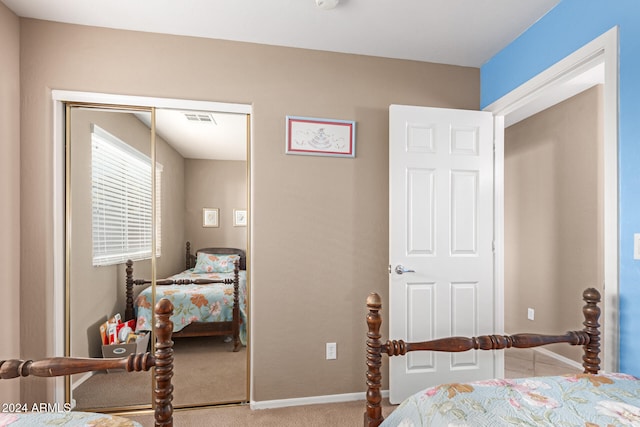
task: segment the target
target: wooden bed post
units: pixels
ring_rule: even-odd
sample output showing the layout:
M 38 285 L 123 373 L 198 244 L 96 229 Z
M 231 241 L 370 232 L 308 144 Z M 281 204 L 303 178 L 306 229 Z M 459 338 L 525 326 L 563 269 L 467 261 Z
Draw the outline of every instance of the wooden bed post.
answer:
M 381 386 L 381 374 L 380 370 L 382 362 L 382 346 L 380 330 L 381 322 L 381 318 L 379 312 L 381 308 L 381 297 L 376 293 L 371 293 L 367 299 L 367 303 L 368 313 L 366 317 L 368 328 L 366 347 L 366 358 L 367 370 L 366 375 L 367 381 L 367 390 L 366 394 L 367 408 L 364 414 L 364 425 L 370 427 L 377 427 L 383 420 L 381 404 L 382 399 L 380 390 Z
M 234 346 L 233 351 L 238 352 L 241 346 L 240 333 L 240 318 L 239 285 L 239 267 L 240 259 L 234 261 L 234 302 L 232 312 L 232 333 L 234 342 Z
M 173 387 L 171 380 L 173 373 L 173 343 L 171 337 L 171 333 L 173 330 L 173 322 L 169 319 L 173 311 L 173 304 L 166 299 L 161 299 L 156 305 L 155 309 L 156 317 L 156 323 L 155 325 L 157 338 L 156 349 L 156 359 L 154 372 L 155 382 L 155 391 L 154 395 L 156 427 L 173 427 L 173 419 L 172 415 L 173 411 L 172 403 Z
M 133 270 L 132 266 L 133 264 L 132 260 L 126 260 L 126 304 L 125 315 L 124 320 L 126 321 L 134 318 L 133 301 L 133 280 L 132 273 L 133 275 Z
M 600 350 L 600 333 L 599 329 L 600 325 L 598 322 L 601 312 L 598 303 L 602 300 L 598 290 L 593 288 L 588 288 L 583 293 L 583 299 L 586 303 L 583 309 L 583 313 L 585 320 L 582 324 L 586 327 L 582 330 L 590 337 L 589 343 L 584 346 L 583 365 L 584 369 L 584 373 L 597 374 L 600 369 L 600 360 L 599 356 Z
M 185 256 L 186 264 L 186 270 L 189 270 L 191 267 L 191 256 L 190 243 L 188 240 L 186 243 L 186 252 Z

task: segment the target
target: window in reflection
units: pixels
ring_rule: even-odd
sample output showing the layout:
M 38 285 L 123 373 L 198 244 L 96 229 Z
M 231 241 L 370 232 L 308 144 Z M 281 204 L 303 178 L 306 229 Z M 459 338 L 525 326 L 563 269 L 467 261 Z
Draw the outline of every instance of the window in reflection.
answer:
M 152 135 L 149 128 L 137 115 L 151 116 L 151 112 L 137 109 L 82 105 L 69 108 L 68 148 L 69 156 L 68 219 L 68 325 L 69 355 L 75 357 L 104 357 L 106 353 L 101 328 L 111 318 L 119 314 L 124 321 L 125 293 L 125 260 L 133 256 L 140 258 L 140 268 L 150 272 L 152 251 L 152 187 L 154 182 L 151 165 L 152 151 Z M 72 376 L 70 383 L 70 398 L 77 410 L 91 410 L 103 408 L 120 408 L 142 405 L 150 406 L 151 381 L 148 375 L 136 375 L 107 371 Z
M 120 264 L 129 259 L 138 260 L 151 258 L 152 232 L 152 196 L 151 159 L 147 156 L 96 125 L 92 125 L 92 232 L 93 266 Z M 156 178 L 156 222 L 161 223 L 161 200 L 162 166 L 156 165 Z M 156 256 L 161 256 L 161 235 L 159 227 L 156 232 Z

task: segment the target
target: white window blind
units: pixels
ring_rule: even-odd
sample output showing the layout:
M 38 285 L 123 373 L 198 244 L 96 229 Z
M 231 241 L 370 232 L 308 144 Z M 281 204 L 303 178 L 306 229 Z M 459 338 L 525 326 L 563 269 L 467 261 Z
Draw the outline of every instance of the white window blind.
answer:
M 92 220 L 93 266 L 120 264 L 128 259 L 137 260 L 151 258 L 152 236 L 152 182 L 151 159 L 96 125 L 92 125 Z M 161 179 L 162 165 L 156 165 L 156 214 L 157 218 L 156 237 L 156 256 L 160 255 L 161 242 L 160 225 L 161 199 Z

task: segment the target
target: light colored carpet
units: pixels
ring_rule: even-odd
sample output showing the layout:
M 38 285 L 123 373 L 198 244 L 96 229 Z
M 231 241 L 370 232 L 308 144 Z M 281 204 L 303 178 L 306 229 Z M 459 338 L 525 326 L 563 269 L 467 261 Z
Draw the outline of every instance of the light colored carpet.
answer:
M 182 427 L 205 427 L 209 426 L 222 427 L 243 427 L 248 426 L 271 427 L 323 427 L 327 426 L 340 427 L 362 426 L 366 404 L 364 400 L 340 403 L 298 406 L 283 408 L 256 410 L 251 410 L 248 405 L 237 406 L 215 407 L 187 410 L 179 410 L 174 413 L 174 425 Z M 139 422 L 145 426 L 154 426 L 153 414 L 128 414 L 126 417 Z M 390 405 L 387 399 L 383 399 L 383 414 L 386 418 L 396 407 Z
M 185 410 L 175 410 L 174 415 L 174 425 L 182 427 L 203 427 L 207 426 L 224 427 L 242 427 L 246 426 L 269 427 L 319 427 L 330 426 L 341 427 L 362 426 L 366 405 L 364 401 L 349 402 L 330 404 L 322 404 L 260 410 L 251 410 L 249 405 L 209 407 L 205 408 Z M 514 376 L 506 376 L 512 378 L 532 375 L 533 367 L 528 367 L 522 372 L 519 358 L 524 358 L 529 362 L 538 364 L 542 375 L 554 375 L 548 371 L 546 365 L 562 365 L 556 360 L 543 355 L 533 356 L 532 351 L 521 351 L 517 353 L 509 353 L 505 355 L 507 370 L 512 369 Z M 139 422 L 145 426 L 153 426 L 154 420 L 152 412 L 127 414 L 126 417 Z M 383 399 L 382 406 L 383 416 L 387 417 L 397 406 L 389 404 L 388 399 Z M 557 368 L 566 371 L 566 365 Z
M 174 388 L 174 407 L 226 402 L 247 402 L 247 354 L 245 346 L 238 352 L 232 352 L 233 343 L 223 343 L 223 337 L 195 337 L 174 339 L 174 374 L 172 381 Z M 79 386 L 73 393 L 77 410 L 96 410 L 112 407 L 124 407 L 142 405 L 150 405 L 152 399 L 151 376 L 149 372 L 100 372 Z

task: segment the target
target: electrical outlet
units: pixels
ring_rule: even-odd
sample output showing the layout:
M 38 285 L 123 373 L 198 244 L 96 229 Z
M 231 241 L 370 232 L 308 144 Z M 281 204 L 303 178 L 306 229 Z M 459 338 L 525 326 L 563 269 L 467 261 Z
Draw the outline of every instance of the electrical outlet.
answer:
M 332 360 L 337 359 L 337 344 L 335 343 L 326 343 L 326 359 L 328 360 Z
M 527 312 L 527 316 L 528 320 L 532 320 L 533 322 L 535 315 L 535 310 L 532 308 L 528 308 Z

